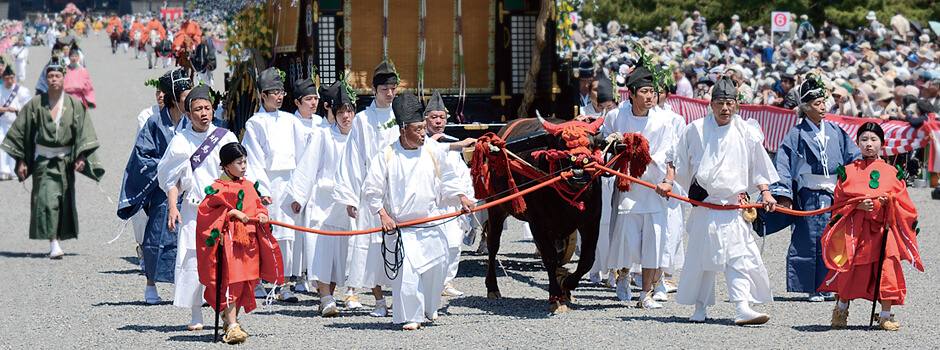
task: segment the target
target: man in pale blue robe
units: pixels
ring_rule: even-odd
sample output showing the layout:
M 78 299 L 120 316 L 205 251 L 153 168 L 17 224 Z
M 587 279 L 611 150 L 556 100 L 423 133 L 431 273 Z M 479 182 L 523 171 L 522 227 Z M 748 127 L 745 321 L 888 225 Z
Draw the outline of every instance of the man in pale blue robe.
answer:
M 825 87 L 819 85 L 815 79 L 806 79 L 800 87 L 801 103 L 798 114 L 803 119 L 790 130 L 777 150 L 774 161 L 780 180 L 770 187 L 772 194 L 783 207 L 791 207 L 797 210 L 809 211 L 831 206 L 839 168 L 861 156 L 859 149 L 849 136 L 838 125 L 824 120 L 826 100 Z M 791 226 L 791 242 L 787 256 L 787 292 L 809 293 L 809 301 L 824 301 L 824 296 L 816 291 L 828 272 L 821 255 L 820 238 L 830 219 L 829 213 L 808 217 L 796 217 L 774 212 L 766 215 L 766 235 Z

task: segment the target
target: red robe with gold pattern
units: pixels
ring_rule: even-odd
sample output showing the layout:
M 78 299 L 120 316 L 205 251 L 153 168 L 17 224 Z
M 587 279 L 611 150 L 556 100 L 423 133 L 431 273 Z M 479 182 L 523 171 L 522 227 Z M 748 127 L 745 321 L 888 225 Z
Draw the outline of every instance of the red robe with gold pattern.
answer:
M 903 305 L 907 290 L 900 261 L 907 261 L 920 271 L 924 271 L 916 240 L 917 228 L 917 211 L 907 192 L 902 170 L 889 165 L 880 159 L 868 160 L 863 159 L 839 168 L 839 180 L 834 193 L 834 203 L 842 203 L 853 198 L 867 196 L 884 196 L 888 200 L 882 205 L 878 198 L 874 199 L 874 208 L 871 212 L 857 209 L 858 202 L 843 205 L 832 212 L 832 218 L 822 238 L 822 255 L 827 267 L 831 270 L 818 290 L 822 292 L 837 292 L 840 298 L 851 300 L 859 298 L 873 300 L 876 288 L 875 279 L 875 270 L 880 258 L 883 239 L 887 237 L 880 292 L 877 300 L 891 300 L 896 305 Z
M 256 308 L 253 290 L 259 278 L 279 285 L 283 283 L 283 262 L 278 243 L 271 234 L 270 225 L 254 223 L 243 224 L 240 220 L 229 217 L 229 211 L 236 208 L 252 218 L 262 214 L 267 215 L 267 210 L 262 204 L 252 181 L 241 179 L 232 181 L 226 180 L 217 180 L 210 186 L 205 189 L 207 196 L 200 205 L 197 220 L 196 235 L 198 267 L 200 283 L 206 286 L 204 298 L 215 309 L 216 304 L 218 269 L 221 265 L 222 299 L 219 311 L 232 303 L 242 307 L 248 312 Z M 220 265 L 218 259 L 218 250 L 220 243 L 223 250 L 223 260 Z

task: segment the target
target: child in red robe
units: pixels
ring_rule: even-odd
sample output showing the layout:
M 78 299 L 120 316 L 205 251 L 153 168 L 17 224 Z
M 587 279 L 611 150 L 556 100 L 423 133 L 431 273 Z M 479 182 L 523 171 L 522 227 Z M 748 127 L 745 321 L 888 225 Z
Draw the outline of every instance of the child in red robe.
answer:
M 218 312 L 222 312 L 224 319 L 224 332 L 223 341 L 230 343 L 244 342 L 248 336 L 237 323 L 238 306 L 244 308 L 246 313 L 256 308 L 254 288 L 260 278 L 279 283 L 283 281 L 282 267 L 283 263 L 279 247 L 271 232 L 266 209 L 263 205 L 253 183 L 243 178 L 247 165 L 245 147 L 233 142 L 223 146 L 219 153 L 224 174 L 215 183 L 205 189 L 207 195 L 199 207 L 196 232 L 197 254 L 200 283 L 206 286 L 204 298 Z M 258 218 L 258 223 L 249 223 L 249 218 Z M 219 247 L 223 250 L 219 262 Z M 221 275 L 221 283 L 216 283 Z
M 838 293 L 836 306 L 833 311 L 831 325 L 834 329 L 846 327 L 849 301 L 854 299 L 879 300 L 883 311 L 872 316 L 883 330 L 898 330 L 900 326 L 891 312 L 891 305 L 903 305 L 907 290 L 900 261 L 907 261 L 920 271 L 924 271 L 916 240 L 917 230 L 917 211 L 907 192 L 903 171 L 898 167 L 893 167 L 878 157 L 884 144 L 884 132 L 878 124 L 868 122 L 861 126 L 857 134 L 857 141 L 864 157 L 838 169 L 839 180 L 834 193 L 834 203 L 842 203 L 855 197 L 878 196 L 847 204 L 833 211 L 831 220 L 821 240 L 823 260 L 831 271 L 817 291 Z M 876 285 L 878 264 L 881 260 L 880 288 Z M 876 289 L 880 292 L 875 296 Z

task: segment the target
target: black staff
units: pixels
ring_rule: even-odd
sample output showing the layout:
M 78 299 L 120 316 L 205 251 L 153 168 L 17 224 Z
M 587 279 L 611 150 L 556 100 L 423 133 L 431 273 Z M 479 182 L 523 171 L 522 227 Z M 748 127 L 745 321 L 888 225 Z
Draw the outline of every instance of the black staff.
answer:
M 218 342 L 219 330 L 219 323 L 221 310 L 220 309 L 221 290 L 222 290 L 221 286 L 223 259 L 223 248 L 222 241 L 225 239 L 220 235 L 217 247 L 217 276 L 216 283 L 215 324 L 215 329 L 214 338 L 213 342 Z
M 873 297 L 872 312 L 872 318 L 871 316 L 869 327 L 872 329 L 875 318 L 876 305 L 879 298 L 881 286 L 882 273 L 885 256 L 886 245 L 888 232 L 887 221 L 884 227 L 881 247 L 879 259 L 876 273 L 876 288 L 875 293 Z

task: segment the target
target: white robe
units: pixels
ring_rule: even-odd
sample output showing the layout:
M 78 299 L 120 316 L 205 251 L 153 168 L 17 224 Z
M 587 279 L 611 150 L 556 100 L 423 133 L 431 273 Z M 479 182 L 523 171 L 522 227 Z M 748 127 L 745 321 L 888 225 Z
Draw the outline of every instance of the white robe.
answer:
M 164 156 L 158 164 L 158 179 L 161 189 L 168 193 L 172 187 L 177 187 L 182 195 L 182 200 L 180 213 L 181 221 L 178 225 L 178 250 L 176 259 L 174 305 L 188 308 L 202 302 L 202 286 L 199 281 L 196 257 L 196 221 L 199 205 L 205 196 L 204 189 L 221 176 L 222 172 L 220 165 L 219 149 L 226 144 L 238 141 L 233 133 L 227 131 L 206 158 L 196 169 L 192 169 L 190 159 L 200 145 L 217 128 L 211 124 L 206 132 L 199 133 L 190 128 L 175 135 L 171 140 Z
M 11 49 L 11 55 L 14 61 L 14 68 L 16 75 L 16 81 L 21 82 L 25 81 L 26 75 L 26 68 L 28 61 L 29 51 L 28 47 L 24 46 L 13 46 Z
M 258 189 L 262 196 L 270 196 L 274 203 L 268 207 L 269 215 L 272 220 L 290 224 L 294 223 L 292 212 L 283 208 L 290 207 L 286 194 L 286 189 L 292 173 L 300 159 L 306 144 L 307 132 L 301 121 L 289 113 L 281 111 L 267 112 L 260 110 L 246 122 L 244 137 L 242 143 L 248 152 L 248 170 L 245 177 L 258 182 Z M 296 231 L 282 227 L 275 226 L 272 230 L 272 234 L 279 243 L 284 261 L 284 277 L 301 275 L 302 267 L 303 235 L 298 235 Z
M 665 228 L 667 224 L 667 199 L 659 195 L 653 189 L 637 185 L 628 192 L 613 191 L 611 202 L 617 206 L 616 217 L 611 219 L 607 268 L 627 268 L 639 263 L 645 268 L 656 269 L 664 266 L 663 255 L 666 239 Z M 621 133 L 639 133 L 647 139 L 652 160 L 647 169 L 640 179 L 653 184 L 661 183 L 666 176 L 667 164 L 674 161 L 676 144 L 679 137 L 679 130 L 673 117 L 655 109 L 651 109 L 646 117 L 633 115 L 631 103 L 608 113 L 604 123 L 604 134 Z
M 148 119 L 155 114 L 159 114 L 160 108 L 158 104 L 144 109 L 139 113 L 137 118 L 138 124 L 137 130 L 136 134 L 140 132 Z
M 445 284 L 451 283 L 455 277 L 459 266 L 460 248 L 464 236 L 470 228 L 469 216 L 459 216 L 441 225 L 448 242 L 447 266 L 445 274 Z M 456 174 L 454 186 L 464 186 L 468 198 L 473 198 L 473 186 L 469 168 L 463 158 L 460 150 L 449 150 L 450 144 L 443 142 L 437 142 L 428 138 L 425 144 L 437 144 L 446 155 L 445 159 Z M 461 210 L 462 206 L 458 197 L 442 198 L 439 214 L 446 214 Z M 457 140 L 449 136 L 444 135 L 445 138 Z
M 405 150 L 397 141 L 373 158 L 363 188 L 362 198 L 367 205 L 362 211 L 377 215 L 383 207 L 392 219 L 400 223 L 406 221 L 431 217 L 440 213 L 442 201 L 462 194 L 466 196 L 467 188 L 460 181 L 456 181 L 457 175 L 446 158 L 446 154 L 439 145 L 428 143 L 413 150 Z M 395 323 L 422 322 L 425 316 L 435 319 L 440 303 L 448 242 L 439 222 L 430 222 L 421 227 L 401 227 L 403 263 L 393 283 L 393 319 Z M 388 235 L 387 249 L 395 249 L 397 240 L 395 235 Z M 386 253 L 387 260 L 394 258 Z
M 663 272 L 671 275 L 676 273 L 676 270 L 680 269 L 684 263 L 683 235 L 685 232 L 685 213 L 692 206 L 686 202 L 673 199 L 667 200 L 667 210 L 665 232 L 665 247 L 663 253 Z M 671 106 L 666 103 L 665 108 L 653 107 L 662 113 L 672 117 L 672 122 L 676 130 L 681 131 L 685 129 L 686 125 L 684 117 L 672 111 Z M 685 188 L 679 183 L 674 183 L 672 192 L 682 196 L 687 196 Z
M 716 272 L 725 270 L 729 288 L 730 300 L 766 303 L 772 301 L 769 279 L 751 231 L 751 227 L 744 221 L 741 210 L 712 210 L 702 207 L 694 207 L 691 212 L 687 226 L 690 237 L 676 300 L 681 304 L 692 305 L 699 301 L 707 306 L 715 304 L 714 281 Z M 691 184 L 693 177 L 710 194 L 703 202 L 723 205 L 739 203 L 739 194 L 756 190 L 759 184 L 769 185 L 779 180 L 773 164 L 762 145 L 763 137 L 760 126 L 754 120 L 746 121 L 735 115 L 729 124 L 719 127 L 713 114 L 687 125 L 676 149 L 677 182 L 686 185 Z
M 315 131 L 319 129 L 325 129 L 330 127 L 331 125 L 329 124 L 327 119 L 316 114 L 312 114 L 310 119 L 303 118 L 300 114 L 299 111 L 295 111 L 293 115 L 302 123 L 308 136 Z
M 333 199 L 345 209 L 346 205 L 358 208 L 358 215 L 353 228 L 364 229 L 379 227 L 381 224 L 378 216 L 365 210 L 365 202 L 361 202 L 361 190 L 373 158 L 382 150 L 395 142 L 400 135 L 399 129 L 391 108 L 377 108 L 374 103 L 354 117 L 345 148 L 337 169 Z M 349 273 L 346 286 L 358 288 L 392 284 L 383 271 L 381 232 L 367 235 L 352 236 L 351 243 Z
M 348 137 L 340 132 L 337 126 L 333 125 L 328 128 L 316 129 L 311 133 L 308 143 L 287 187 L 287 194 L 291 203 L 296 202 L 302 205 L 301 211 L 295 215 L 295 222 L 304 227 L 334 231 L 338 231 L 351 226 L 351 219 L 347 214 L 344 206 L 338 204 L 331 198 L 338 159 L 342 154 Z M 308 280 L 341 285 L 344 283 L 349 240 L 349 236 L 332 236 L 309 233 L 298 233 L 304 236 L 304 256 Z
M 7 89 L 5 84 L 0 84 L 0 105 L 5 104 L 15 89 L 17 94 L 13 97 L 8 107 L 13 107 L 19 110 L 32 98 L 32 93 L 29 88 L 14 84 L 11 89 Z M 12 177 L 16 176 L 15 172 L 16 160 L 4 151 L 0 150 L 0 175 L 8 175 Z M 10 129 L 17 116 L 15 112 L 5 112 L 0 117 L 0 143 L 2 143 L 7 133 Z

